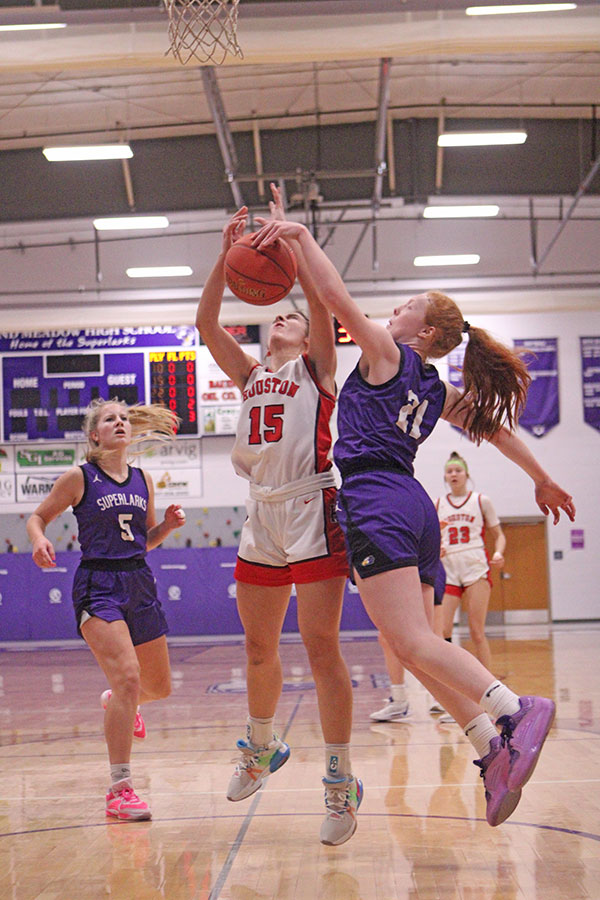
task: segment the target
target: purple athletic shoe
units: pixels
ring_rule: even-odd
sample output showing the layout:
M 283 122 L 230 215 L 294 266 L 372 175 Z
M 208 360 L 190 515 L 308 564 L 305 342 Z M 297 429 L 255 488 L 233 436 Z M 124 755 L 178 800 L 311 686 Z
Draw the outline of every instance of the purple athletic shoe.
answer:
M 511 792 L 508 788 L 507 781 L 511 758 L 509 749 L 499 734 L 490 741 L 490 750 L 486 756 L 473 762 L 481 769 L 480 774 L 484 782 L 486 802 L 486 818 L 489 825 L 493 827 L 503 823 L 512 813 L 520 801 L 522 791 Z
M 495 724 L 502 727 L 501 737 L 507 742 L 510 752 L 510 763 L 507 781 L 509 791 L 516 792 L 526 784 L 535 769 L 540 753 L 555 716 L 555 703 L 550 699 L 534 696 L 523 696 L 519 698 L 520 709 L 516 714 L 501 716 Z

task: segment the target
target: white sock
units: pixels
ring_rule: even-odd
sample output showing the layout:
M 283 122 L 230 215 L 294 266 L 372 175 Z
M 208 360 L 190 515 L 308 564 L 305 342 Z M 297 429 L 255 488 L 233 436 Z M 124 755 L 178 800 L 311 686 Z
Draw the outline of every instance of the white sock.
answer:
M 267 746 L 273 739 L 273 717 L 269 718 L 261 718 L 248 716 L 247 723 L 247 739 L 256 746 Z
M 110 764 L 111 780 L 111 785 L 114 786 L 119 783 L 125 781 L 129 782 L 131 785 L 131 767 L 129 761 L 128 763 L 116 764 Z
M 491 747 L 491 740 L 498 736 L 498 732 L 487 714 L 482 712 L 468 723 L 464 729 L 464 733 L 473 746 L 480 759 L 484 758 L 490 751 Z
M 341 744 L 326 743 L 325 762 L 325 770 L 327 778 L 333 778 L 340 777 L 351 774 L 349 743 Z
M 405 703 L 407 699 L 406 688 L 404 683 L 400 684 L 391 684 L 390 687 L 392 701 L 396 703 Z
M 495 679 L 490 685 L 484 693 L 479 703 L 483 710 L 488 713 L 494 722 L 501 716 L 506 715 L 512 715 L 520 710 L 519 697 L 505 685 L 501 682 Z

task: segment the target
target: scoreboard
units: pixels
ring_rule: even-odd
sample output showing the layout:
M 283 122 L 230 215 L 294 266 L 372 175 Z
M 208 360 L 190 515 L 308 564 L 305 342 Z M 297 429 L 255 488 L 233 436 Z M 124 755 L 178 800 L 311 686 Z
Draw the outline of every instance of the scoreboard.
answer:
M 1 430 L 0 443 L 59 441 L 80 441 L 82 437 L 82 420 L 87 407 L 94 398 L 116 398 L 129 404 L 159 403 L 171 409 L 181 420 L 178 434 L 185 437 L 198 437 L 232 433 L 241 401 L 240 392 L 216 365 L 192 326 L 163 326 L 157 327 L 90 329 L 54 332 L 0 333 Z M 260 344 L 252 342 L 258 337 L 258 328 L 252 325 L 227 328 L 250 355 L 261 358 Z
M 151 351 L 149 355 L 150 377 L 150 401 L 166 406 L 176 414 L 181 420 L 178 433 L 182 435 L 198 435 L 196 372 L 197 351 L 193 350 L 172 350 L 170 351 Z
M 93 399 L 117 397 L 129 404 L 144 402 L 144 354 L 139 353 L 92 353 L 88 354 L 7 356 L 2 362 L 4 441 L 70 439 L 80 435 L 84 410 Z

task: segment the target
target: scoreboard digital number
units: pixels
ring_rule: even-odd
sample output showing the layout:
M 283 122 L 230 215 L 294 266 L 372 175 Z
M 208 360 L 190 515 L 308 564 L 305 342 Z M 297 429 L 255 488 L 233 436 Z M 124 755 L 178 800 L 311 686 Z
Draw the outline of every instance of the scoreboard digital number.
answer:
M 197 354 L 195 350 L 168 350 L 166 351 L 150 351 L 149 356 L 150 378 L 150 396 L 151 402 L 163 405 L 173 411 L 181 420 L 178 433 L 184 435 L 198 435 L 196 364 Z

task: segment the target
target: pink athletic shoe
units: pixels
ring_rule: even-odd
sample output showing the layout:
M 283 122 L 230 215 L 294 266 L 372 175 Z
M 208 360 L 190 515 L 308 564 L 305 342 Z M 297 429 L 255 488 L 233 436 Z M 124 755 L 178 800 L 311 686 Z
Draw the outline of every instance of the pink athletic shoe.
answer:
M 144 721 L 138 707 L 134 723 L 133 733 L 133 737 L 139 740 L 143 740 L 146 736 L 146 729 Z M 110 689 L 103 692 L 101 696 L 102 709 L 106 709 L 112 693 Z
M 521 788 L 514 792 L 509 791 L 507 783 L 511 758 L 509 749 L 499 735 L 491 740 L 490 750 L 486 756 L 481 759 L 474 760 L 474 764 L 480 768 L 484 784 L 486 801 L 486 818 L 489 825 L 495 827 L 502 823 L 512 814 L 521 799 Z
M 534 696 L 521 696 L 519 700 L 520 708 L 518 712 L 500 717 L 495 724 L 502 727 L 502 739 L 507 742 L 510 752 L 510 762 L 507 780 L 507 787 L 510 792 L 517 792 L 526 784 L 533 772 L 555 716 L 555 703 L 550 699 Z
M 115 789 L 114 785 L 109 791 L 106 796 L 106 815 L 114 817 L 120 820 L 129 821 L 141 821 L 151 819 L 151 811 L 148 805 L 138 797 L 131 786 L 125 781 L 125 786 L 121 789 Z

